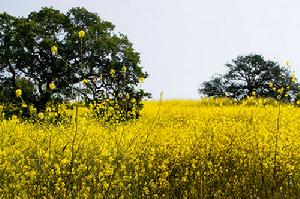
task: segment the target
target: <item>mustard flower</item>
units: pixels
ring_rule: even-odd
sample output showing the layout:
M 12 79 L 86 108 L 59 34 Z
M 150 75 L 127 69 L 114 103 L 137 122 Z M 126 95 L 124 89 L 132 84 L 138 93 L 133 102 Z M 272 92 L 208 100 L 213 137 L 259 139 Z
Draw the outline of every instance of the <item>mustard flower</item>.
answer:
M 32 106 L 30 106 L 29 109 L 30 113 L 36 113 L 37 111 L 37 109 Z
M 144 83 L 144 78 L 142 77 L 140 77 L 139 80 L 140 83 Z
M 134 98 L 132 98 L 131 101 L 132 103 L 136 103 L 136 99 Z
M 111 69 L 110 73 L 111 77 L 114 77 L 115 75 L 115 70 L 113 69 Z
M 273 88 L 273 83 L 272 82 L 268 82 L 270 83 L 268 84 L 270 88 Z
M 38 115 L 38 118 L 42 120 L 44 119 L 44 113 L 40 112 Z
M 284 88 L 280 88 L 282 89 L 278 89 L 277 92 L 280 94 L 282 94 L 284 90 Z
M 295 74 L 293 71 L 292 75 L 291 79 L 292 77 L 292 82 L 295 83 L 296 83 L 296 79 Z
M 122 69 L 123 74 L 126 74 L 126 70 L 127 70 L 126 66 L 123 66 Z
M 79 30 L 78 36 L 79 34 L 79 38 L 83 38 L 85 36 L 85 32 L 86 31 L 82 30 L 80 32 Z
M 49 85 L 50 90 L 54 90 L 56 87 L 54 83 L 52 81 Z
M 86 79 L 83 79 L 81 82 L 84 84 L 88 84 L 90 82 Z
M 22 90 L 21 89 L 17 89 L 15 92 L 15 93 L 17 97 L 21 97 L 22 95 Z
M 56 46 L 52 46 L 51 49 L 52 55 L 57 55 L 58 51 L 58 48 Z

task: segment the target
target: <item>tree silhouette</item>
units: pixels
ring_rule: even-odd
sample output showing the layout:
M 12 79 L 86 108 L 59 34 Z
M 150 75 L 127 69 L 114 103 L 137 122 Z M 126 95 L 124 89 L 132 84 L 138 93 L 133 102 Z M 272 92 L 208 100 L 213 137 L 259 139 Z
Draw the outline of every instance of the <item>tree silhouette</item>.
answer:
M 286 100 L 291 101 L 295 99 L 300 90 L 299 83 L 297 83 L 294 73 L 290 71 L 287 67 L 282 67 L 277 63 L 273 61 L 265 60 L 262 55 L 252 54 L 244 56 L 239 56 L 234 60 L 232 62 L 225 65 L 228 69 L 226 74 L 214 76 L 211 80 L 203 82 L 198 91 L 202 94 L 215 97 L 229 97 L 239 99 L 254 95 L 261 97 L 268 97 L 277 98 L 279 93 Z

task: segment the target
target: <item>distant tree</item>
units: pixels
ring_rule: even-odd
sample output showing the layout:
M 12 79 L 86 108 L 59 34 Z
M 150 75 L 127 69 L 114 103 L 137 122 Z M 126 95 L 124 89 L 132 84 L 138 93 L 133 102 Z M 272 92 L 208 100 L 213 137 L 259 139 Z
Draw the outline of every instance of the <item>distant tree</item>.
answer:
M 77 99 L 83 101 L 101 101 L 109 98 L 126 108 L 131 107 L 133 102 L 141 109 L 141 100 L 150 95 L 140 88 L 139 85 L 149 75 L 139 66 L 140 62 L 140 54 L 133 49 L 133 45 L 124 34 L 114 34 L 114 25 L 109 22 L 101 20 L 97 14 L 90 12 L 83 8 L 72 8 L 65 14 L 52 8 L 43 8 L 39 11 L 30 13 L 27 18 L 18 18 L 5 13 L 0 14 L 0 73 L 2 77 L 0 84 L 3 86 L 1 92 L 10 94 L 0 95 L 0 101 L 4 102 L 9 101 L 14 101 L 17 97 L 13 95 L 16 89 L 21 88 L 17 83 L 17 79 L 22 79 L 22 82 L 26 82 L 34 87 L 29 92 L 22 92 L 22 98 L 26 103 L 33 104 L 39 110 L 45 109 L 47 103 L 52 100 L 58 100 Z M 56 86 L 54 90 L 50 88 L 51 83 Z
M 295 74 L 286 67 L 281 67 L 277 62 L 266 60 L 260 55 L 254 54 L 250 54 L 245 56 L 239 56 L 230 63 L 226 63 L 227 73 L 223 75 L 218 75 L 202 83 L 199 89 L 199 93 L 207 96 L 220 97 L 229 97 L 239 99 L 254 95 L 261 97 L 267 97 L 278 98 L 278 95 L 283 96 L 285 100 L 292 101 L 300 91 L 299 83 L 296 82 Z

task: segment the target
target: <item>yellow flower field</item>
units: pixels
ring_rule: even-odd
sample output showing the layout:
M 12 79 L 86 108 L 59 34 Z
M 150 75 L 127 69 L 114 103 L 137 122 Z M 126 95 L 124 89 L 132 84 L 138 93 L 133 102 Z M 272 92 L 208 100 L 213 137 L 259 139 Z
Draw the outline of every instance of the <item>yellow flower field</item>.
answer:
M 46 121 L 33 123 L 29 121 L 21 121 L 15 117 L 10 120 L 1 120 L 0 125 L 0 198 L 187 198 L 300 198 L 300 109 L 291 105 L 286 105 L 273 102 L 268 103 L 264 100 L 250 100 L 240 104 L 236 104 L 228 100 L 210 100 L 192 101 L 177 100 L 179 101 L 145 102 L 145 107 L 142 111 L 140 119 L 122 124 L 106 125 L 90 117 L 90 112 L 87 108 L 79 107 L 77 124 L 74 116 L 72 122 L 59 125 L 52 125 Z M 70 115 L 75 115 L 75 110 L 69 110 Z

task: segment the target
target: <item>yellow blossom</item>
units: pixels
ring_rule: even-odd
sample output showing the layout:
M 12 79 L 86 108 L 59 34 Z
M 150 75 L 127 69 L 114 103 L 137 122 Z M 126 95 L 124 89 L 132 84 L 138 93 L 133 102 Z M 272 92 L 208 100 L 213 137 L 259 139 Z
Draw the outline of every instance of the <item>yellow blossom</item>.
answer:
M 58 48 L 56 46 L 52 46 L 51 49 L 52 55 L 56 55 L 58 52 Z
M 139 80 L 140 83 L 144 83 L 144 78 L 142 77 L 140 77 Z
M 123 66 L 122 69 L 123 74 L 126 74 L 126 70 L 127 70 L 126 66 Z
M 52 81 L 49 85 L 49 89 L 52 90 L 54 90 L 56 87 L 54 83 Z
M 296 79 L 294 71 L 292 74 L 292 82 L 295 83 L 296 83 Z
M 134 98 L 132 98 L 131 101 L 132 103 L 136 103 L 136 99 Z
M 268 82 L 270 83 L 268 84 L 270 88 L 273 88 L 273 83 L 272 82 Z
M 104 181 L 103 186 L 106 190 L 109 188 L 109 184 L 106 182 L 105 183 Z
M 282 94 L 284 90 L 284 88 L 280 88 L 282 89 L 278 89 L 277 92 L 280 94 Z
M 22 90 L 21 89 L 17 89 L 15 92 L 16 96 L 20 98 L 22 95 Z
M 88 84 L 90 82 L 86 79 L 83 79 L 81 82 L 84 84 Z
M 69 163 L 69 160 L 68 160 L 64 158 L 65 159 L 62 159 L 60 163 L 63 165 L 67 165 L 65 164 Z
M 44 119 L 44 113 L 40 112 L 38 115 L 38 118 L 42 120 Z
M 86 31 L 82 30 L 80 32 L 79 30 L 78 36 L 79 34 L 79 38 L 83 38 L 85 36 L 85 32 Z
M 37 109 L 32 106 L 30 106 L 29 109 L 30 113 L 34 114 L 35 112 L 36 114 Z
M 111 69 L 110 72 L 111 77 L 114 77 L 115 75 L 115 70 L 113 69 Z

